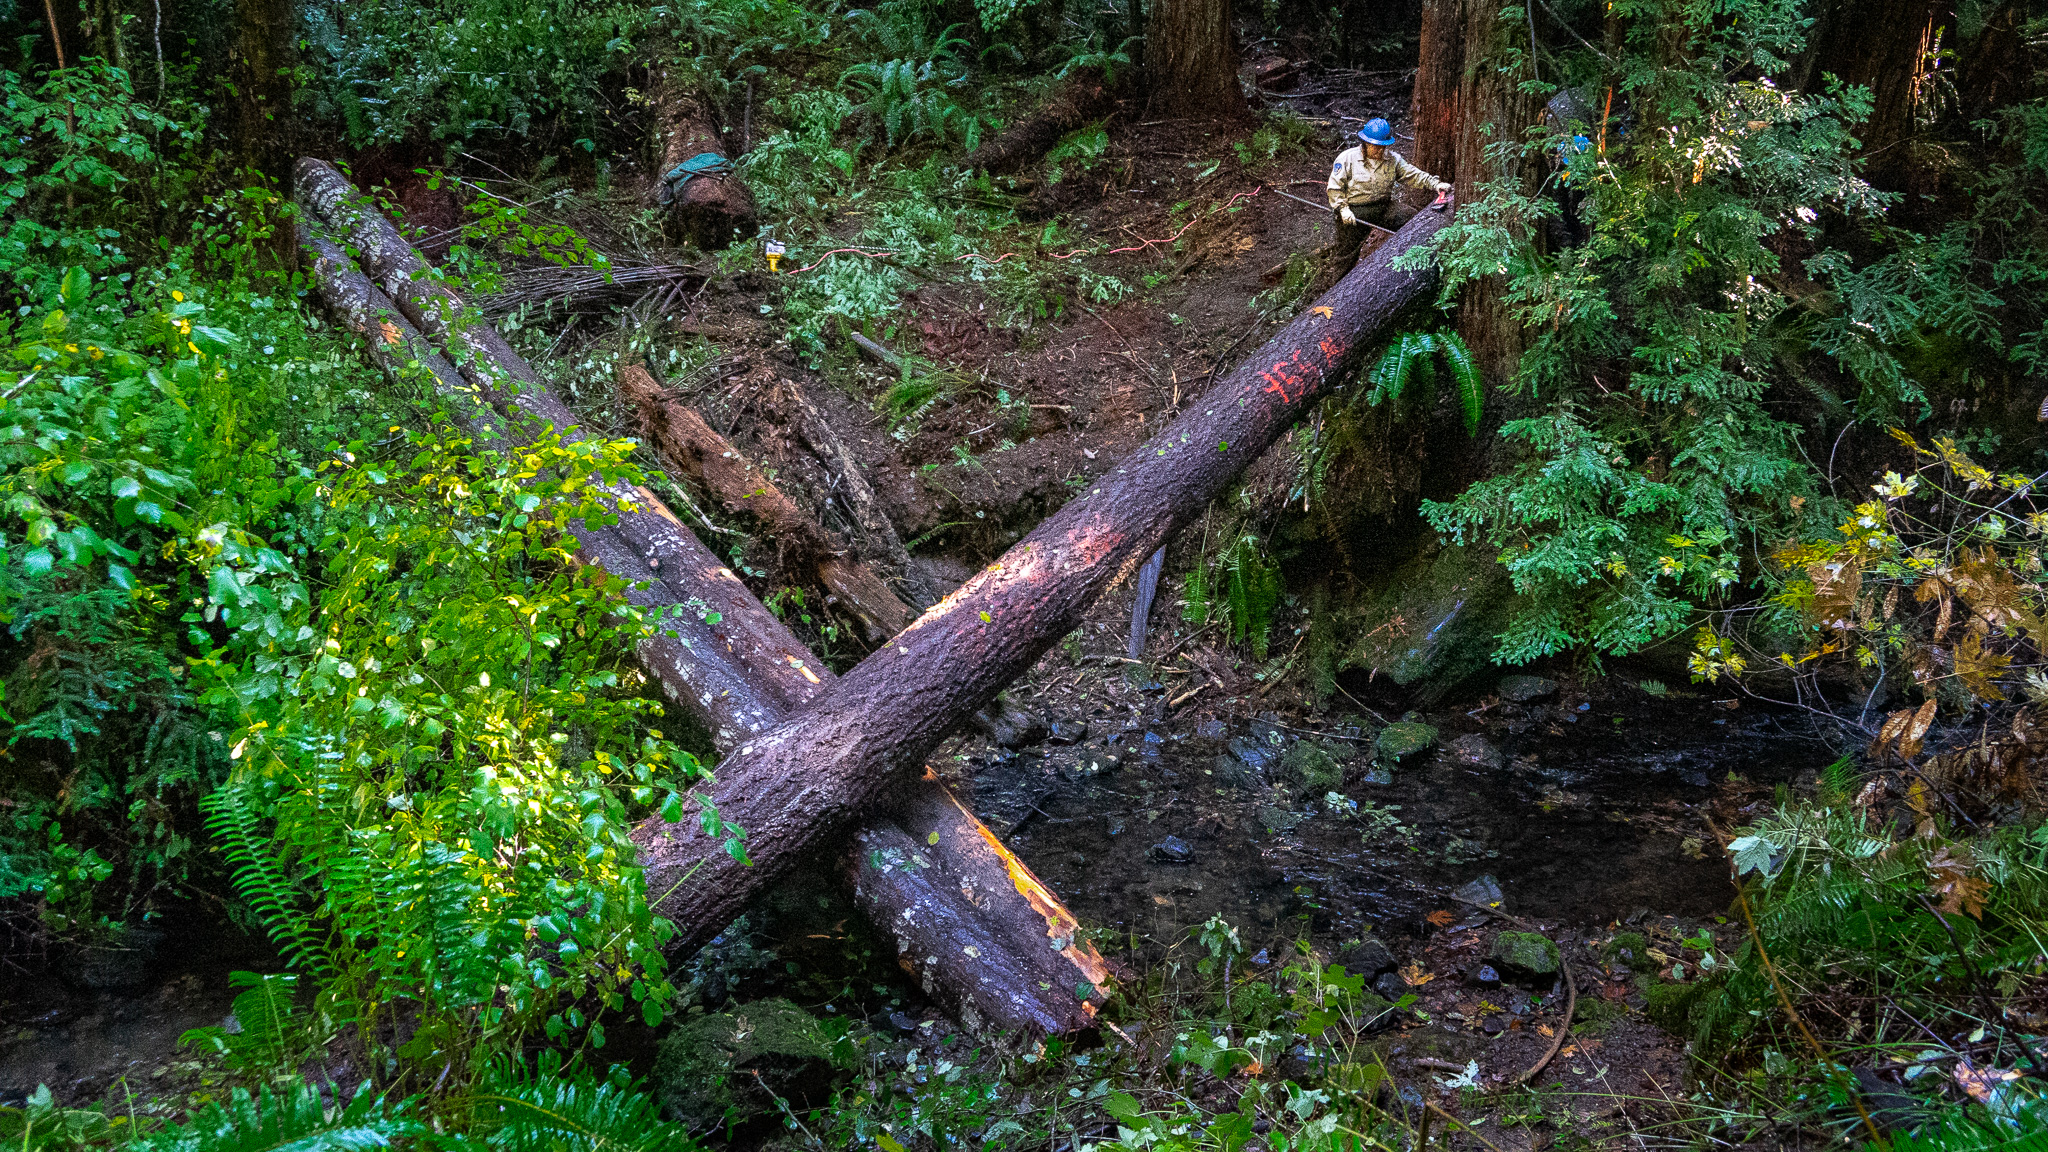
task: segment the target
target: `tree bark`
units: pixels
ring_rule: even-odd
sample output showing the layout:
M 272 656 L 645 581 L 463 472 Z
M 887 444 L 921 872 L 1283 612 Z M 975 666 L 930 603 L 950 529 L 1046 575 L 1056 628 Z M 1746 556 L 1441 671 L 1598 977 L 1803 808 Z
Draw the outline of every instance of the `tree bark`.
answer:
M 932 778 L 907 788 L 894 819 L 879 814 L 856 832 L 845 866 L 865 915 L 898 942 L 902 963 L 964 1024 L 1043 1035 L 1091 1029 L 1109 971 L 1090 944 L 1074 941 L 1077 922 L 1057 898 L 939 783 Z M 688 532 L 674 527 L 681 540 L 654 543 L 635 532 L 649 526 L 621 514 L 621 524 L 578 533 L 582 557 L 636 583 L 629 600 L 655 611 L 684 604 L 709 607 L 669 616 L 668 634 L 639 642 L 638 656 L 669 702 L 704 723 L 720 750 L 767 729 L 821 692 L 833 675 Z M 371 283 L 340 248 L 313 233 L 302 219 L 300 234 L 324 300 L 347 325 L 365 336 L 374 359 L 396 380 L 423 370 L 466 430 L 486 443 L 524 435 L 483 400 L 490 393 L 439 352 L 412 321 L 443 315 L 415 308 L 413 317 Z M 301 164 L 301 192 L 312 204 L 349 205 L 345 180 L 328 166 Z M 391 264 L 403 242 L 380 215 L 355 215 L 351 238 L 359 248 L 383 251 Z M 530 392 L 507 414 L 524 426 L 545 405 Z M 763 671 L 742 657 L 757 652 L 783 653 L 787 660 Z M 496 366 L 504 376 L 531 378 L 531 370 L 508 349 L 513 362 Z M 640 489 L 639 499 L 674 524 L 656 498 Z M 562 409 L 553 426 L 568 431 L 572 418 Z M 694 547 L 695 563 L 676 563 Z
M 864 555 L 882 565 L 907 602 L 920 611 L 938 601 L 940 594 L 911 566 L 908 551 L 861 470 L 857 458 L 814 405 L 801 393 L 793 382 L 784 381 L 800 414 L 796 431 L 830 473 L 838 477 L 837 491 L 843 500 Z
M 766 735 L 747 740 L 722 763 L 712 797 L 722 814 L 749 829 L 753 867 L 741 867 L 695 825 L 649 821 L 633 832 L 650 871 L 650 891 L 664 891 L 680 877 L 693 877 L 660 905 L 680 928 L 678 947 L 698 946 L 731 922 L 763 887 L 789 873 L 817 847 L 836 842 L 870 808 L 904 782 L 945 735 L 1073 629 L 1104 591 L 1195 517 L 1330 386 L 1352 372 L 1409 306 L 1428 300 L 1437 281 L 1433 270 L 1397 271 L 1392 260 L 1442 229 L 1449 212 L 1424 211 L 1156 437 L 822 694 L 801 714 Z
M 1807 34 L 1808 50 L 1795 62 L 1790 79 L 1793 86 L 1805 91 L 1824 92 L 1827 76 L 1870 88 L 1873 104 L 1871 115 L 1855 130 L 1866 165 L 1863 174 L 1873 185 L 1890 190 L 1903 190 L 1913 169 L 1910 142 L 1914 134 L 1920 83 L 1941 0 L 1832 0 L 1818 6 L 1817 21 Z
M 1147 74 L 1152 86 L 1151 114 L 1156 117 L 1178 117 L 1190 119 L 1241 119 L 1249 113 L 1237 75 L 1237 56 L 1230 0 L 1157 0 L 1152 6 L 1145 47 Z
M 702 249 L 717 250 L 752 235 L 759 221 L 752 193 L 742 181 L 730 174 L 691 177 L 664 206 L 685 236 Z M 663 204 L 664 177 L 685 161 L 702 153 L 727 154 L 715 114 L 700 97 L 680 85 L 666 69 L 661 69 L 655 85 L 654 110 L 659 137 L 660 157 L 649 199 Z
M 286 179 L 293 154 L 291 135 L 297 123 L 290 105 L 290 90 L 283 74 L 292 58 L 294 5 L 287 0 L 235 0 L 239 73 L 235 78 L 239 96 L 237 135 L 243 161 L 279 181 Z
M 1425 5 L 1420 64 L 1413 89 L 1412 106 L 1416 137 L 1412 159 L 1420 167 L 1454 184 L 1459 203 L 1473 203 L 1480 197 L 1479 185 L 1504 177 L 1521 177 L 1525 192 L 1534 192 L 1536 166 L 1519 155 L 1504 167 L 1491 163 L 1485 149 L 1498 141 L 1521 141 L 1523 128 L 1536 122 L 1543 108 L 1537 98 L 1518 90 L 1526 75 L 1502 73 L 1497 61 L 1509 57 L 1508 38 L 1526 35 L 1525 26 L 1503 22 L 1494 0 L 1431 0 Z M 1527 347 L 1525 334 L 1508 309 L 1500 276 L 1469 284 L 1460 295 L 1456 326 L 1491 385 L 1511 380 Z
M 641 429 L 677 471 L 697 481 L 730 512 L 754 518 L 778 544 L 786 569 L 809 568 L 817 580 L 861 621 L 871 642 L 878 642 L 904 629 L 916 615 L 884 582 L 825 531 L 693 409 L 669 398 L 646 369 L 633 364 L 620 371 L 621 395 L 636 408 Z
M 1099 68 L 1077 68 L 1053 92 L 1046 102 L 970 153 L 965 162 L 968 167 L 998 174 L 1014 171 L 1044 156 L 1063 136 L 1107 115 L 1117 105 L 1118 91 Z

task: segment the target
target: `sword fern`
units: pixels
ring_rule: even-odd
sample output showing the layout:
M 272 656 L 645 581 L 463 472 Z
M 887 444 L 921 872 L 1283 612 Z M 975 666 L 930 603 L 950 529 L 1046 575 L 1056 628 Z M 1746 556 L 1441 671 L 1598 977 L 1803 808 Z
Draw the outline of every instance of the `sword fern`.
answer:
M 1366 402 L 1373 407 L 1385 403 L 1428 406 L 1435 402 L 1438 382 L 1435 367 L 1436 356 L 1442 356 L 1456 391 L 1455 399 L 1468 436 L 1476 435 L 1483 409 L 1483 383 L 1468 346 L 1454 332 L 1406 333 L 1388 347 L 1367 377 L 1372 387 Z

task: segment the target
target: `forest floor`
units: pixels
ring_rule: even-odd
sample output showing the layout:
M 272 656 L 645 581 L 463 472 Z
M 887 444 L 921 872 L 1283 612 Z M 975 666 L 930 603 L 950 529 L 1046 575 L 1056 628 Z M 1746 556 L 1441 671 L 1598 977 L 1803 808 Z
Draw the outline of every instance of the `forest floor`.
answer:
M 1384 994 L 1417 996 L 1372 1042 L 1408 1098 L 1455 1096 L 1444 1084 L 1471 1067 L 1470 1087 L 1499 1088 L 1551 1047 L 1570 995 L 1555 975 L 1518 984 L 1485 962 L 1503 919 L 1451 895 L 1497 884 L 1507 912 L 1541 923 L 1580 976 L 1573 1032 L 1536 1083 L 1560 1103 L 1549 1114 L 1503 1095 L 1461 1108 L 1467 1120 L 1520 1108 L 1520 1128 L 1491 1138 L 1503 1148 L 1543 1148 L 1568 1128 L 1617 1135 L 1657 1122 L 1687 1091 L 1685 1044 L 1646 1016 L 1661 985 L 1685 983 L 1684 942 L 1703 931 L 1732 946 L 1727 872 L 1710 825 L 1737 826 L 1782 783 L 1807 776 L 1835 755 L 1782 717 L 1627 679 L 1476 685 L 1423 711 L 1384 678 L 1348 674 L 1334 702 L 1313 701 L 1299 654 L 1307 620 L 1298 604 L 1281 610 L 1269 660 L 1183 621 L 1163 588 L 1142 661 L 1124 658 L 1135 592 L 1128 584 L 1107 595 L 1068 643 L 1044 656 L 1011 694 L 1053 726 L 1048 743 L 1018 750 L 959 735 L 934 758 L 941 775 L 1073 908 L 1132 988 L 1142 990 L 1212 916 L 1240 930 L 1253 977 L 1307 949 L 1363 975 Z M 1404 111 L 1407 78 L 1387 73 L 1304 108 L 1318 135 L 1305 149 L 1270 160 L 1236 154 L 1251 133 L 1132 119 L 1087 171 L 1031 191 L 1033 211 L 1059 216 L 1067 235 L 1128 238 L 1093 268 L 1146 288 L 1114 306 L 1074 301 L 1025 330 L 997 323 L 974 285 L 936 278 L 910 293 L 880 342 L 928 361 L 950 383 L 895 423 L 877 408 L 901 375 L 836 343 L 814 369 L 794 352 L 764 269 L 718 274 L 672 324 L 676 337 L 716 351 L 670 388 L 748 453 L 811 493 L 830 493 L 832 477 L 789 436 L 793 388 L 817 404 L 860 459 L 897 529 L 937 585 L 954 586 L 1151 434 L 1292 315 L 1269 272 L 1333 238 L 1320 185 L 1357 120 Z M 122 990 L 0 994 L 0 1096 L 46 1081 L 67 1101 L 106 1100 L 112 1108 L 183 1106 L 215 1089 L 171 1044 L 184 1028 L 217 1022 L 226 1000 L 216 968 L 245 966 L 248 955 L 206 954 Z M 881 1061 L 967 1044 L 846 921 L 836 897 L 781 898 L 696 963 L 739 997 L 782 995 L 867 1019 L 888 1042 Z M 1433 737 L 1399 759 L 1349 751 L 1392 723 L 1427 724 Z M 755 538 L 743 546 L 750 575 L 775 569 L 775 541 Z M 1306 748 L 1340 766 L 1331 779 L 1300 770 Z M 620 1026 L 619 1055 L 647 1059 L 647 1040 Z M 588 410 L 602 390 L 585 399 L 587 414 L 627 431 L 630 414 Z M 1145 1051 L 1159 1046 L 1136 1019 L 1126 1031 Z M 824 656 L 845 665 L 861 654 L 849 641 Z M 1284 442 L 1260 469 L 1292 468 Z M 822 1104 L 785 1080 L 794 1104 Z

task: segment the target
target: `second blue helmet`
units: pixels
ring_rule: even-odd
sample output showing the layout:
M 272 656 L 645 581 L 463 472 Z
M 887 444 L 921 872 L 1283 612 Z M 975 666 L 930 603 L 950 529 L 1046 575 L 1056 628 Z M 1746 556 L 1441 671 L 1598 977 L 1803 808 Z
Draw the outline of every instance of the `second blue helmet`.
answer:
M 1395 141 L 1395 134 L 1389 122 L 1383 118 L 1375 118 L 1364 124 L 1357 134 L 1359 138 L 1367 143 L 1384 146 L 1391 146 Z

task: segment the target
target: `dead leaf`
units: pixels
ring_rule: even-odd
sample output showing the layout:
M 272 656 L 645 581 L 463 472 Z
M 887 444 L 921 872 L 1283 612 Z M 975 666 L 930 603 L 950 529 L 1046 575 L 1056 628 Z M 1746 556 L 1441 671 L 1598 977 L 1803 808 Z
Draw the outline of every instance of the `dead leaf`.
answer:
M 1870 749 L 1871 757 L 1881 757 L 1888 747 L 1904 760 L 1910 760 L 1919 755 L 1936 713 L 1936 701 L 1931 697 L 1916 709 L 1900 709 L 1888 715 Z
M 1996 701 L 2005 699 L 2002 692 L 1993 681 L 2012 663 L 2012 656 L 1986 650 L 1983 645 L 1983 633 L 1973 630 L 1951 649 L 1956 676 L 1980 699 Z
M 1956 1083 L 1973 1099 L 1980 1103 L 1989 1103 L 1994 1092 L 1999 1086 L 2020 1076 L 2016 1069 L 1978 1068 L 1972 1065 L 1968 1059 L 1959 1060 L 1953 1074 Z
M 1537 1029 L 1538 1033 L 1546 1038 L 1554 1036 L 1555 1032 L 1554 1028 L 1546 1024 L 1538 1024 Z
M 1437 978 L 1436 974 L 1425 971 L 1419 962 L 1413 962 L 1406 969 L 1402 970 L 1400 974 L 1407 984 L 1412 987 L 1417 987 L 1425 984 Z
M 1455 914 L 1448 910 L 1437 910 L 1427 915 L 1426 920 L 1435 926 L 1442 927 L 1450 925 L 1456 918 Z
M 394 324 L 388 321 L 380 321 L 379 325 L 383 339 L 387 345 L 398 345 L 401 341 L 401 334 Z
M 1331 307 L 1318 305 L 1310 309 L 1311 313 L 1327 318 L 1333 318 L 1333 311 Z
M 1991 888 L 1989 881 L 1973 874 L 1975 865 L 1966 848 L 1945 844 L 1926 864 L 1929 881 L 1929 895 L 1934 898 L 1938 909 L 1946 914 L 1964 913 L 1980 921 L 1984 910 L 1984 901 Z
M 1254 1077 L 1263 1073 L 1264 1069 L 1263 1062 L 1254 1060 L 1239 1070 L 1247 1077 Z

